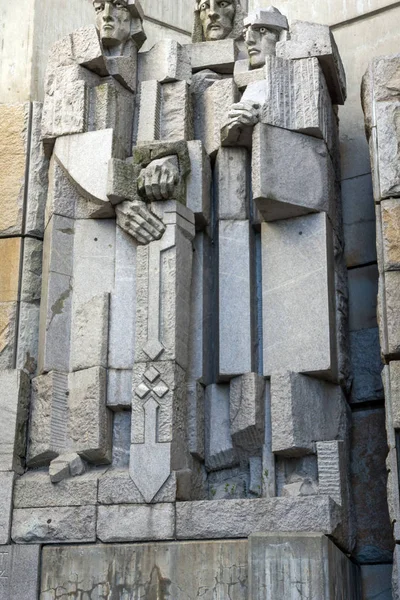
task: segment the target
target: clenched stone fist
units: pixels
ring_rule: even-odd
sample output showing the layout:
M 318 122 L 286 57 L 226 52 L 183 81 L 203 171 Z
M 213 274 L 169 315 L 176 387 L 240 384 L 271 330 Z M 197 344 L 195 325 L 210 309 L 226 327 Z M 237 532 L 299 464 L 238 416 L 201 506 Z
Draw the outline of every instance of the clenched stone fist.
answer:
M 228 113 L 228 118 L 226 124 L 228 126 L 242 125 L 247 126 L 254 126 L 259 120 L 259 114 L 260 104 L 248 101 L 244 101 L 232 105 Z
M 159 200 L 166 200 L 172 198 L 175 191 L 175 187 L 178 183 L 180 178 L 179 174 L 178 161 L 176 156 L 169 156 L 164 158 L 154 160 L 144 169 L 141 172 L 138 179 L 138 190 L 141 195 L 146 198 L 148 202 Z

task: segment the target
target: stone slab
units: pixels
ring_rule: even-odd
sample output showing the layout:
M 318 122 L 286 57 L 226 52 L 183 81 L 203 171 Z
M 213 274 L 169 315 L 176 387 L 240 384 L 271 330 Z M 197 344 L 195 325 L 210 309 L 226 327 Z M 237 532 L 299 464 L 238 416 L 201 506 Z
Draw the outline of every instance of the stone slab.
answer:
M 173 504 L 169 503 L 164 504 L 146 505 L 134 505 L 100 506 L 98 510 L 97 536 L 103 543 L 143 541 L 172 539 L 174 537 L 175 519 L 175 509 Z
M 25 228 L 24 233 L 28 235 L 43 237 L 44 231 L 44 223 L 46 200 L 48 185 L 48 177 L 49 161 L 44 152 L 44 148 L 41 139 L 42 102 L 32 102 L 32 109 L 31 134 L 30 147 L 29 166 Z
M 205 225 L 209 224 L 211 217 L 211 171 L 210 162 L 205 150 L 202 142 L 198 140 L 193 140 L 188 142 L 188 149 L 191 169 L 186 181 L 186 206 L 194 213 L 196 224 L 196 229 L 203 229 Z
M 359 578 L 359 568 L 324 535 L 320 533 L 297 534 L 287 533 L 278 534 L 274 533 L 257 534 L 249 537 L 249 596 L 254 600 L 274 600 L 280 598 L 307 598 L 307 600 L 336 600 L 340 598 L 355 600 L 361 600 L 361 592 Z
M 132 370 L 124 370 L 108 369 L 107 378 L 107 407 L 113 410 L 127 409 L 131 407 L 132 397 Z
M 10 540 L 10 536 L 12 513 L 12 501 L 13 485 L 15 476 L 13 472 L 0 472 L 0 546 L 3 545 L 8 544 Z
M 209 42 L 198 42 L 187 46 L 191 60 L 192 69 L 194 73 L 205 69 L 209 69 L 218 73 L 232 73 L 234 65 L 238 55 L 239 49 L 234 39 L 226 39 Z
M 0 369 L 13 369 L 16 349 L 17 317 L 17 302 L 0 302 Z
M 230 431 L 235 444 L 246 451 L 257 453 L 257 451 L 263 444 L 265 435 L 264 431 L 265 423 L 265 383 L 264 379 L 256 373 L 247 373 L 239 377 L 233 378 L 230 382 L 229 404 L 230 410 Z
M 361 577 L 363 592 L 363 600 L 393 600 L 392 589 L 392 583 L 391 581 L 393 568 L 391 564 L 380 564 L 376 565 L 361 565 Z
M 222 220 L 246 220 L 249 216 L 249 184 L 247 175 L 248 169 L 248 154 L 245 148 L 222 147 L 218 150 L 215 166 L 215 180 L 216 192 L 218 200 L 218 218 Z
M 378 328 L 371 328 L 350 332 L 350 351 L 353 379 L 351 391 L 351 400 L 353 403 L 379 400 L 383 400 L 384 394 L 381 374 L 383 365 L 380 353 L 379 336 Z
M 275 371 L 290 370 L 295 372 L 335 374 L 337 369 L 335 329 L 334 292 L 332 278 L 333 266 L 331 229 L 326 214 L 318 214 L 262 224 L 263 325 L 264 375 L 268 376 Z
M 138 78 L 139 82 L 156 80 L 160 83 L 178 81 L 186 81 L 190 83 L 192 71 L 191 67 L 189 47 L 183 46 L 174 40 L 170 39 L 162 39 L 146 52 L 141 52 L 138 58 L 139 62 L 138 67 Z
M 41 546 L 37 545 L 8 545 L 0 548 L 0 600 L 37 600 L 39 591 Z
M 206 387 L 205 404 L 205 459 L 206 467 L 210 470 L 217 470 L 233 466 L 238 464 L 238 456 L 233 446 L 232 438 L 230 429 L 229 388 L 229 384 L 213 384 Z
M 378 267 L 374 264 L 348 270 L 348 277 L 349 299 L 349 327 L 351 332 L 360 330 L 373 328 L 377 326 L 376 314 L 377 308 L 378 282 Z
M 175 600 L 186 600 L 199 596 L 207 600 L 212 600 L 213 596 L 221 599 L 242 600 L 246 597 L 247 585 L 247 540 L 225 540 L 212 542 L 177 542 L 120 545 L 116 543 L 112 546 L 96 545 L 61 547 L 47 547 L 43 550 L 41 600 L 56 600 L 58 592 L 64 591 L 69 594 L 74 594 L 76 589 L 76 577 L 79 581 L 79 588 L 83 594 L 91 594 L 93 600 L 101 600 L 104 589 L 117 589 L 123 597 L 134 598 L 135 594 L 165 597 L 169 596 Z
M 82 507 L 60 507 L 21 509 L 15 509 L 13 513 L 12 536 L 12 540 L 16 543 L 71 543 L 94 542 L 96 538 L 96 510 L 95 506 L 84 506 Z
M 15 509 L 30 508 L 62 507 L 73 506 L 95 505 L 97 501 L 97 483 L 100 473 L 95 472 L 86 474 L 76 477 L 63 480 L 56 484 L 51 483 L 48 473 L 43 471 L 39 471 L 26 474 L 15 480 L 13 504 Z
M 396 199 L 391 199 L 389 200 L 382 200 L 381 205 L 382 231 L 383 259 L 383 269 L 386 271 L 400 269 L 400 236 L 399 232 L 400 212 L 400 200 Z
M 387 347 L 383 346 L 382 351 L 387 357 L 396 358 L 400 358 L 400 296 L 398 292 L 400 284 L 400 271 L 391 271 L 384 274 L 384 285 L 382 281 L 380 284 L 384 286 L 386 303 L 386 307 L 380 307 L 381 313 L 379 325 L 381 330 L 386 329 Z
M 273 532 L 288 531 L 299 532 L 320 531 L 328 535 L 334 535 L 335 531 L 340 520 L 340 513 L 339 508 L 333 500 L 327 497 L 317 496 L 310 496 L 306 498 L 284 498 L 241 500 L 226 500 L 187 502 L 177 503 L 176 508 L 176 535 L 178 539 L 202 539 L 235 538 L 246 537 L 255 532 Z
M 369 174 L 344 180 L 341 183 L 343 215 L 343 222 L 345 245 L 345 258 L 347 267 L 354 267 L 371 263 L 376 261 L 376 252 L 375 239 L 376 235 L 375 212 L 371 178 Z
M 16 367 L 34 375 L 37 371 L 39 344 L 39 333 L 40 311 L 39 302 L 30 303 L 20 302 L 19 308 L 18 341 Z
M 30 384 L 29 377 L 25 372 L 17 370 L 1 370 L 0 376 L 0 471 L 14 471 L 19 472 L 23 471 L 25 457 L 27 422 L 29 414 L 30 390 Z
M 99 479 L 98 494 L 98 504 L 113 505 L 145 504 L 145 500 L 133 481 L 127 469 L 123 468 L 114 468 L 114 462 L 113 468 L 109 470 Z M 175 474 L 172 473 L 160 490 L 152 500 L 151 505 L 176 502 L 177 483 Z
M 0 302 L 16 302 L 19 298 L 19 277 L 21 253 L 21 238 L 17 237 L 12 238 L 4 238 L 0 239 L 0 250 L 2 257 L 0 269 Z

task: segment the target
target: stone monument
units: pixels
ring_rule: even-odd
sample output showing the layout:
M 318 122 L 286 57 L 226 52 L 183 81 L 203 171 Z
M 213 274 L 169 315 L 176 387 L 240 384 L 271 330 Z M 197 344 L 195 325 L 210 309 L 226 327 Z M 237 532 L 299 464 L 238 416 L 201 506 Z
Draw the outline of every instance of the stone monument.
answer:
M 359 598 L 357 569 L 347 557 L 355 546 L 349 476 L 349 438 L 347 330 L 347 283 L 344 269 L 336 105 L 344 102 L 346 90 L 343 66 L 329 27 L 297 21 L 291 24 L 275 7 L 262 8 L 245 18 L 239 0 L 210 0 L 195 3 L 193 43 L 185 46 L 164 39 L 144 53 L 143 11 L 138 0 L 93 1 L 97 26 L 83 28 L 56 43 L 49 56 L 41 133 L 43 148 L 49 159 L 37 372 L 3 371 L 0 376 L 13 408 L 13 429 L 0 453 L 5 469 L 0 530 L 8 576 L 0 598 L 15 598 L 15 575 L 24 554 L 33 566 L 41 562 L 40 599 L 106 597 L 185 600 L 189 597 L 251 599 L 306 597 L 310 600 Z M 37 599 L 35 573 L 25 586 L 24 600 Z

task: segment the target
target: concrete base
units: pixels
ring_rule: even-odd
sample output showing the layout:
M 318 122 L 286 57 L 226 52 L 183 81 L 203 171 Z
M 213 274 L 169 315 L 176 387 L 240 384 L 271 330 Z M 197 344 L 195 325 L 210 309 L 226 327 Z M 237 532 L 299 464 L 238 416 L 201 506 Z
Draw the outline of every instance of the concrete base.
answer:
M 301 600 L 305 598 L 309 600 L 359 600 L 356 582 L 358 575 L 356 569 L 343 553 L 322 533 L 307 534 L 255 534 L 247 540 L 224 540 L 193 542 L 170 542 L 133 544 L 62 546 L 48 546 L 43 549 L 41 591 L 40 600 L 55 600 L 63 595 L 73 598 L 89 596 L 91 600 L 100 600 L 106 597 L 131 598 L 142 598 L 146 600 L 188 600 L 200 597 L 204 600 Z

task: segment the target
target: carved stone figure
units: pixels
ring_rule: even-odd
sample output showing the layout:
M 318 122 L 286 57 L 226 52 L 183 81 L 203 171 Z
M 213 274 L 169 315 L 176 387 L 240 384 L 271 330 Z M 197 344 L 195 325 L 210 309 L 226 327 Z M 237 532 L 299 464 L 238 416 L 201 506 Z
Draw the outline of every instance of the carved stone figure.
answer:
M 279 10 L 271 6 L 264 10 L 262 9 L 247 16 L 244 21 L 244 37 L 249 57 L 249 63 L 250 69 L 259 68 L 265 65 L 266 56 L 275 56 L 276 52 L 276 44 L 280 39 L 282 31 L 286 31 L 288 28 L 287 18 L 281 14 Z
M 194 23 L 192 39 L 194 43 L 205 41 L 215 41 L 230 38 L 236 39 L 240 38 L 242 34 L 243 18 L 243 11 L 239 0 L 206 0 L 202 2 L 196 0 L 195 4 Z

